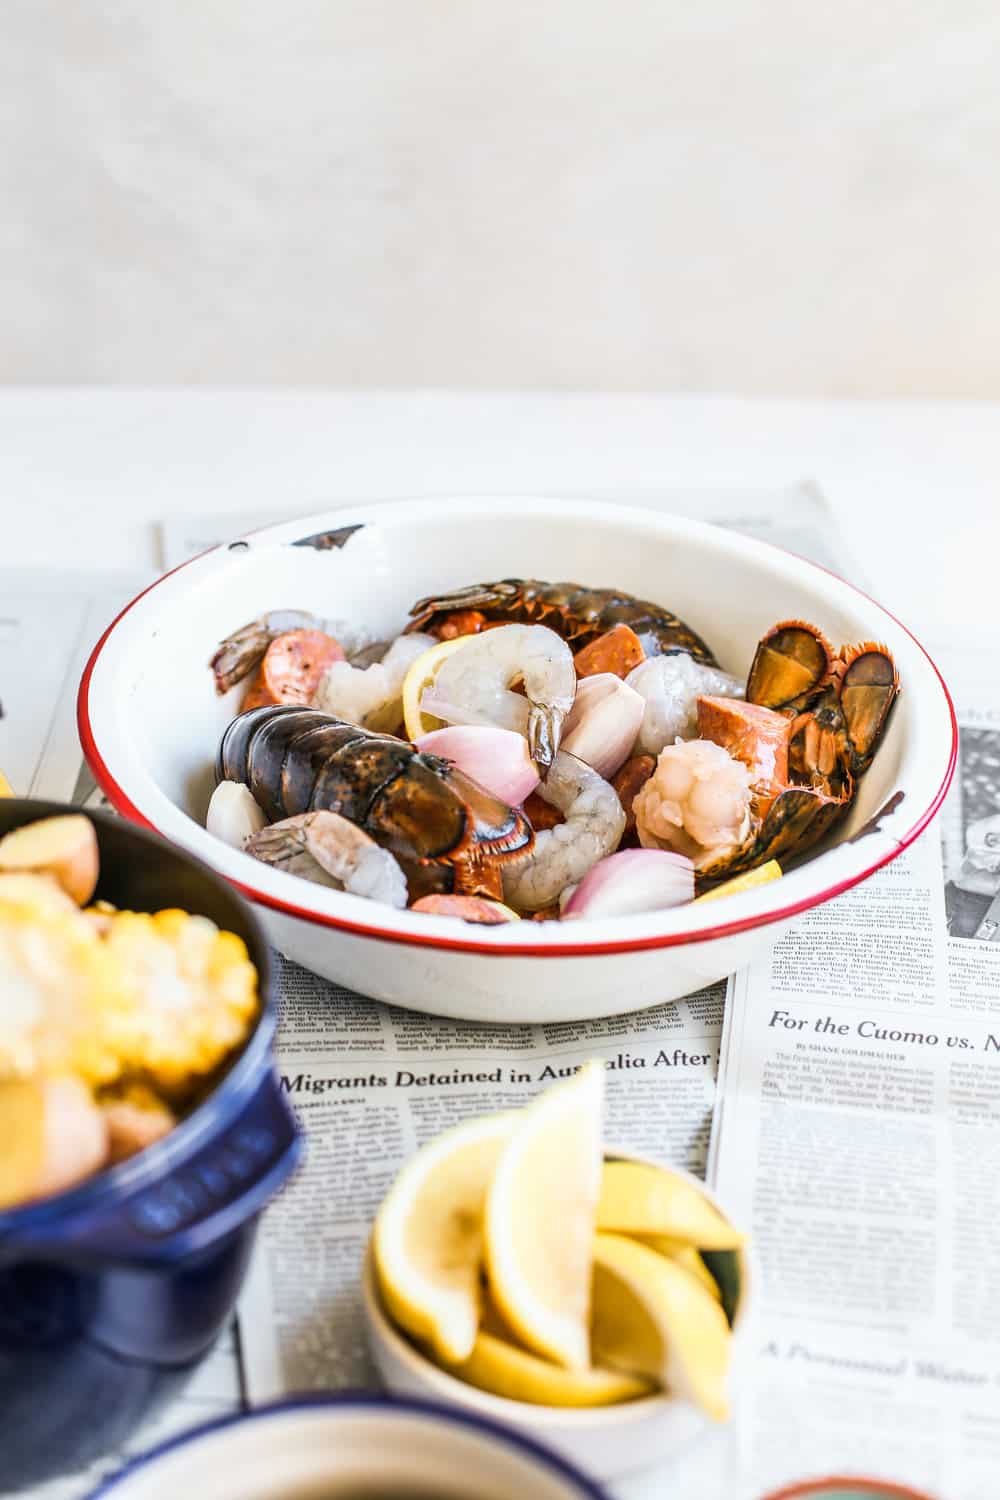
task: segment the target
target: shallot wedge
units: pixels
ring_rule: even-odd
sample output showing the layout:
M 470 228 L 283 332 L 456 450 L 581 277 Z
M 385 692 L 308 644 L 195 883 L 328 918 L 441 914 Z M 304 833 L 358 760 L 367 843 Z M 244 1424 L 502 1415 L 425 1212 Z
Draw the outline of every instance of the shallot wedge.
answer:
M 255 833 L 246 843 L 245 852 L 281 870 L 401 909 L 407 905 L 407 884 L 402 869 L 390 851 L 382 848 L 359 827 L 336 813 L 320 810 L 287 818 Z
M 580 679 L 573 706 L 564 724 L 562 748 L 589 765 L 606 780 L 610 780 L 629 756 L 641 726 L 645 709 L 644 699 L 622 679 L 611 673 L 600 673 Z
M 247 786 L 239 781 L 223 780 L 216 787 L 209 804 L 206 820 L 206 830 L 232 847 L 242 849 L 248 839 L 267 825 L 267 818 Z
M 513 730 L 483 726 L 458 725 L 432 731 L 416 740 L 417 750 L 434 754 L 452 762 L 463 772 L 504 802 L 514 807 L 520 806 L 539 784 L 539 772 L 531 759 L 526 737 Z
M 668 908 L 689 902 L 693 899 L 695 887 L 693 862 L 685 855 L 661 850 L 631 849 L 617 852 L 603 859 L 586 874 L 565 906 L 563 915 L 567 918 L 583 917 L 597 918 L 637 914 Z

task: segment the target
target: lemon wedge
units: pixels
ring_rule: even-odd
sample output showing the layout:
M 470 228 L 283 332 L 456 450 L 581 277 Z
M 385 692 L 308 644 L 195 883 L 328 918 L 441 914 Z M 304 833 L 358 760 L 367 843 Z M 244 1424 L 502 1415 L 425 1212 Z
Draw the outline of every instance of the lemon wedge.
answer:
M 417 656 L 408 669 L 404 678 L 401 691 L 405 731 L 408 739 L 412 741 L 434 730 L 445 727 L 444 721 L 423 712 L 420 707 L 420 700 L 425 690 L 430 687 L 443 660 L 468 643 L 474 636 L 462 636 L 441 642 Z
M 0 770 L 0 797 L 14 797 L 14 792 L 12 786 L 4 775 Z
M 702 1249 L 732 1249 L 744 1244 L 745 1236 L 737 1230 L 714 1208 L 697 1188 L 673 1172 L 638 1162 L 619 1161 L 604 1163 L 597 1215 L 597 1229 L 628 1235 L 662 1235 Z
M 482 1390 L 510 1399 L 533 1404 L 561 1408 L 606 1406 L 632 1400 L 652 1393 L 655 1389 L 653 1382 L 644 1378 L 605 1369 L 568 1370 L 552 1364 L 484 1328 L 478 1334 L 470 1357 L 449 1372 Z
M 665 1236 L 655 1235 L 632 1236 L 658 1253 L 669 1257 L 697 1278 L 710 1294 L 718 1301 L 722 1300 L 719 1287 L 698 1250 L 684 1241 Z
M 592 1061 L 570 1080 L 552 1087 L 520 1113 L 517 1125 L 499 1158 L 486 1199 L 484 1230 L 485 1256 L 491 1291 L 499 1311 L 519 1341 L 532 1351 L 570 1370 L 585 1370 L 589 1364 L 589 1316 L 592 1242 L 601 1180 L 604 1066 Z
M 497 1159 L 514 1126 L 514 1115 L 502 1114 L 467 1122 L 443 1132 L 414 1156 L 400 1172 L 377 1213 L 373 1238 L 374 1263 L 380 1291 L 390 1317 L 404 1330 L 429 1344 L 437 1358 L 449 1364 L 467 1359 L 473 1350 L 479 1322 L 483 1202 Z
M 739 894 L 766 884 L 778 879 L 782 876 L 782 869 L 777 860 L 771 860 L 758 867 L 747 871 L 739 875 L 696 898 L 696 901 L 708 901 L 723 897 Z
M 693 1402 L 718 1422 L 728 1417 L 726 1389 L 730 1347 L 730 1329 L 723 1310 L 696 1278 L 674 1261 L 633 1240 L 614 1234 L 597 1234 L 594 1244 L 592 1347 L 596 1362 L 659 1382 L 667 1391 Z

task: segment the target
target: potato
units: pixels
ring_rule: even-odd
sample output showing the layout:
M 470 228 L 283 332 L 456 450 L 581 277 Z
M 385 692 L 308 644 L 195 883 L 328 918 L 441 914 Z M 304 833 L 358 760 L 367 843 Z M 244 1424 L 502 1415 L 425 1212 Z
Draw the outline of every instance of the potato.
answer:
M 92 1175 L 106 1164 L 108 1153 L 108 1126 L 86 1086 L 74 1076 L 11 1081 L 0 1084 L 0 1138 L 6 1143 L 0 1161 L 0 1210 L 59 1193 Z
M 41 916 L 74 913 L 78 911 L 77 905 L 67 893 L 51 876 L 26 872 L 0 872 L 0 904 L 9 903 L 23 907 Z
M 89 901 L 96 887 L 99 870 L 98 844 L 93 825 L 85 815 L 69 814 L 44 819 L 14 830 L 0 840 L 0 871 L 19 871 L 51 876 L 80 907 Z

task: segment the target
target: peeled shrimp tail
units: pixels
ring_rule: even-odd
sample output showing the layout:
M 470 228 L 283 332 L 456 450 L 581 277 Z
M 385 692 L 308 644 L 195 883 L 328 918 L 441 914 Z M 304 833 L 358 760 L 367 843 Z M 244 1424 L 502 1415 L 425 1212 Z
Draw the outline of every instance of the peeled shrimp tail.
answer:
M 615 850 L 624 832 L 626 816 L 616 792 L 598 773 L 569 753 L 560 750 L 545 781 L 537 789 L 538 795 L 559 809 L 567 821 L 537 834 L 532 854 L 504 868 L 503 878 L 505 902 L 523 911 L 536 911 L 554 903 L 567 886 L 577 883 L 601 859 Z
M 505 625 L 471 638 L 468 643 L 442 662 L 432 688 L 426 691 L 420 703 L 425 711 L 450 723 L 482 724 L 511 729 L 527 735 L 533 759 L 543 769 L 551 765 L 557 751 L 562 723 L 574 703 L 577 679 L 571 651 L 564 640 L 544 625 Z M 512 684 L 523 681 L 524 697 L 512 690 Z
M 322 810 L 287 818 L 260 831 L 247 841 L 244 851 L 279 869 L 340 888 L 354 895 L 382 902 L 398 909 L 405 907 L 407 902 L 407 883 L 401 867 L 390 851 L 382 848 L 361 829 L 339 814 Z

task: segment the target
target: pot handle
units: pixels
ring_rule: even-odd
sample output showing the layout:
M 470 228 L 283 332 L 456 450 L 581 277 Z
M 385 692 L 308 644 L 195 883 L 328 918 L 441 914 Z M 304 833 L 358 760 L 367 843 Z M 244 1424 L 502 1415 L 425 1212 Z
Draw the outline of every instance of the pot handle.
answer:
M 113 1209 L 97 1207 L 68 1218 L 60 1216 L 27 1229 L 0 1247 L 0 1261 L 30 1258 L 80 1265 L 94 1262 L 165 1267 L 209 1250 L 259 1213 L 290 1175 L 302 1154 L 303 1140 L 290 1107 L 282 1095 L 275 1074 L 270 1072 L 231 1128 L 152 1185 L 141 1186 Z

